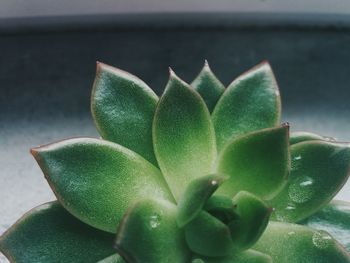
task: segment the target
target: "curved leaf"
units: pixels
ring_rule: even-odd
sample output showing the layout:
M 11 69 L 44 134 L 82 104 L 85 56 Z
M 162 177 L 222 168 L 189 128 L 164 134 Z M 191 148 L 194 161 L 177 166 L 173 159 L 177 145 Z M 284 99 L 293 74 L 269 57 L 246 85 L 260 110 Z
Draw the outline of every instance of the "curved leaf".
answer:
M 332 199 L 344 184 L 347 180 L 350 168 L 350 148 L 349 144 L 339 143 L 333 143 L 321 141 L 308 141 L 295 144 L 291 146 L 292 167 L 288 182 L 280 193 L 271 201 L 271 205 L 276 209 L 272 216 L 279 221 L 296 222 L 308 217 L 317 211 Z
M 267 255 L 260 252 L 256 251 L 250 249 L 242 252 L 236 253 L 232 255 L 225 257 L 210 258 L 210 257 L 195 256 L 192 261 L 192 263 L 271 263 L 273 262 L 271 257 Z
M 246 249 L 252 246 L 260 237 L 263 233 L 268 223 L 269 219 L 272 209 L 268 207 L 266 203 L 252 194 L 247 192 L 242 191 L 235 196 L 232 201 L 236 206 L 235 210 L 239 217 L 228 224 L 231 232 L 231 236 L 234 244 L 236 248 L 242 249 Z
M 186 240 L 189 247 L 192 251 L 200 255 L 216 257 L 225 256 L 229 255 L 233 248 L 233 246 L 229 228 L 222 222 L 218 219 L 206 212 L 202 211 L 197 217 L 185 226 L 185 230 Z
M 239 218 L 239 214 L 238 216 L 236 209 L 236 205 L 233 202 L 232 198 L 228 198 L 227 196 L 215 195 L 210 197 L 206 203 L 205 202 L 204 210 L 226 224 L 227 224 L 232 221 Z
M 58 199 L 67 210 L 82 221 L 99 229 L 115 233 L 119 222 L 128 207 L 133 203 L 143 198 L 153 197 L 160 199 L 173 200 L 170 192 L 159 170 L 137 154 L 117 144 L 101 140 L 89 138 L 77 138 L 63 141 L 38 148 L 32 149 L 32 153 L 43 171 L 45 176 Z
M 334 239 L 330 235 L 324 231 L 317 231 L 307 227 L 293 224 L 274 222 L 270 222 L 265 232 L 254 247 L 254 249 L 272 256 L 273 262 L 284 263 L 328 263 L 332 262 L 341 263 L 350 263 L 350 254 Z
M 96 263 L 125 263 L 125 262 L 122 258 L 122 257 L 117 254 L 113 254 L 115 255 L 109 256 L 109 257 L 99 261 Z
M 263 62 L 240 76 L 231 83 L 219 100 L 213 111 L 212 117 L 217 139 L 218 150 L 221 150 L 227 141 L 238 136 L 257 130 L 276 126 L 280 123 L 281 107 L 280 97 L 278 87 L 272 70 L 268 62 Z
M 81 262 L 95 262 L 108 256 L 114 253 L 113 244 L 114 235 L 95 229 L 81 222 L 66 211 L 57 201 L 41 205 L 29 211 L 1 236 L 0 241 L 0 249 L 7 257 L 11 262 L 22 263 L 34 263 L 43 262 L 47 263 L 54 262 L 77 262 L 77 258 Z
M 209 175 L 207 176 L 201 177 L 190 182 L 186 189 L 184 193 L 180 198 L 178 204 L 177 224 L 181 227 L 183 226 L 195 218 L 200 212 L 208 199 L 214 192 L 227 178 L 223 176 L 217 175 Z
M 107 140 L 117 143 L 136 152 L 155 165 L 157 164 L 154 154 L 152 142 L 152 122 L 158 99 L 157 95 L 141 80 L 135 76 L 116 68 L 97 62 L 97 68 L 96 77 L 94 82 L 91 100 L 91 110 L 97 128 L 102 137 Z
M 301 222 L 301 224 L 306 225 L 315 229 L 324 230 L 331 234 L 334 237 L 350 252 L 350 203 L 343 201 L 333 201 L 321 210 Z
M 205 61 L 205 63 L 200 73 L 199 74 L 191 84 L 192 87 L 201 95 L 205 102 L 210 112 L 213 110 L 217 102 L 225 90 L 224 86 L 211 70 L 207 61 Z
M 191 255 L 189 250 L 186 245 L 183 231 L 178 228 L 176 221 L 176 206 L 170 202 L 151 200 L 143 200 L 138 203 L 126 213 L 117 231 L 116 246 L 118 251 L 128 262 L 139 263 L 150 262 L 154 263 L 175 262 L 188 262 Z
M 291 145 L 302 142 L 306 141 L 321 140 L 330 140 L 330 138 L 324 137 L 320 135 L 308 132 L 292 132 L 290 136 L 290 143 Z
M 189 87 L 186 83 L 181 80 L 171 70 L 169 82 L 159 102 L 156 112 L 153 125 L 153 137 L 155 153 L 160 167 L 177 201 L 182 194 L 188 183 L 194 179 L 211 173 L 212 164 L 216 156 L 215 136 L 209 113 L 205 103 L 198 93 Z
M 288 136 L 289 126 L 281 126 L 281 127 L 262 130 L 248 134 L 233 140 L 223 149 L 219 156 L 216 167 L 216 172 L 230 176 L 230 179 L 223 184 L 215 193 L 232 197 L 240 191 L 246 191 L 251 192 L 260 197 L 266 199 L 272 198 L 284 185 L 289 171 L 289 149 Z

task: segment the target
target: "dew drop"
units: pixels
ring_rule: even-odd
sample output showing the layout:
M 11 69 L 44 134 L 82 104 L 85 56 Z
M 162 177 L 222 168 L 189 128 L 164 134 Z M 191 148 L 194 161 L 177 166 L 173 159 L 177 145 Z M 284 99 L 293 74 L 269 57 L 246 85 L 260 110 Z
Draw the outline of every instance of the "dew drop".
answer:
M 301 177 L 294 180 L 290 185 L 288 190 L 289 196 L 293 202 L 298 203 L 304 203 L 311 199 L 315 192 L 314 186 L 314 182 L 312 178 L 305 176 L 306 177 Z
M 317 231 L 313 234 L 312 241 L 315 246 L 320 249 L 324 249 L 330 246 L 333 240 L 333 238 L 326 232 L 322 230 L 318 231 Z
M 150 227 L 153 228 L 157 228 L 161 223 L 161 221 L 160 223 L 161 219 L 160 215 L 156 214 L 155 214 L 151 216 L 150 217 Z
M 287 233 L 289 234 L 287 235 L 292 236 L 296 234 L 295 231 L 291 231 Z
M 301 155 L 297 155 L 299 156 L 296 156 L 292 159 L 296 161 L 298 160 L 301 160 L 302 159 Z
M 293 204 L 288 204 L 285 208 L 285 210 L 292 211 L 296 209 L 295 205 Z
M 215 180 L 212 180 L 211 183 L 213 186 L 217 185 L 219 183 Z

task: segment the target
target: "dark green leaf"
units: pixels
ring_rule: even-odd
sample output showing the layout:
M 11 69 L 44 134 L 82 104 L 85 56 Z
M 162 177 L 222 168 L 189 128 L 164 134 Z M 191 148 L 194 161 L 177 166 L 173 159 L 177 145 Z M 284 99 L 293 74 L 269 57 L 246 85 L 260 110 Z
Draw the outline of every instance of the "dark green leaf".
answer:
M 192 261 L 192 263 L 271 263 L 273 262 L 270 256 L 267 255 L 257 251 L 251 250 L 246 250 L 246 251 L 235 253 L 231 255 L 224 257 L 218 257 L 214 258 L 199 256 L 195 256 Z
M 175 205 L 166 201 L 144 200 L 138 203 L 129 210 L 124 217 L 118 229 L 116 243 L 116 247 L 118 251 L 128 262 L 137 263 L 143 263 L 188 262 L 190 258 L 190 252 L 187 247 L 183 231 L 178 228 L 176 221 L 176 216 L 177 210 Z
M 52 202 L 36 207 L 27 213 L 0 237 L 0 249 L 7 257 L 11 262 L 22 263 L 54 263 L 61 262 L 70 263 L 82 262 L 86 263 L 90 262 L 93 263 L 114 253 L 113 244 L 114 235 L 95 229 L 81 222 L 70 214 L 57 202 Z
M 262 130 L 248 134 L 233 140 L 223 149 L 218 158 L 216 172 L 230 176 L 230 179 L 219 188 L 215 194 L 225 195 L 231 197 L 243 190 L 253 193 L 262 198 L 267 199 L 272 198 L 282 188 L 286 181 L 290 165 L 288 133 L 289 126 L 281 126 L 281 127 Z
M 325 142 L 323 141 L 309 141 L 298 143 L 291 146 L 292 166 L 288 182 L 280 193 L 271 201 L 271 205 L 276 209 L 272 216 L 279 221 L 296 222 L 308 217 L 330 202 L 347 180 L 350 168 L 350 148 L 349 144 Z
M 225 196 L 218 195 L 214 195 L 209 198 L 204 207 L 206 211 L 226 224 L 236 219 L 238 219 L 239 215 L 237 213 L 235 209 L 236 208 L 234 203 L 233 202 L 232 198 Z
M 152 122 L 158 98 L 154 92 L 141 80 L 135 76 L 121 70 L 102 63 L 97 63 L 97 70 L 91 98 L 91 108 L 93 117 L 97 128 L 104 139 L 115 142 L 128 148 L 136 152 L 155 165 L 157 165 L 153 150 L 152 139 Z
M 242 191 L 235 196 L 232 201 L 236 206 L 235 210 L 239 217 L 228 224 L 231 232 L 231 235 L 235 248 L 246 249 L 252 246 L 260 237 L 263 233 L 268 223 L 270 215 L 272 210 L 267 204 L 257 197 L 250 193 Z
M 120 220 L 129 206 L 133 203 L 143 198 L 153 197 L 160 199 L 173 200 L 160 171 L 150 163 L 137 154 L 117 144 L 101 140 L 89 138 L 76 138 L 33 149 L 32 153 L 38 162 L 57 198 L 67 210 L 84 222 L 104 231 L 115 232 Z
M 203 207 L 205 203 L 208 199 L 215 191 L 227 178 L 223 176 L 215 174 L 201 177 L 190 182 L 182 196 L 180 198 L 178 204 L 178 210 L 177 221 L 180 228 L 192 220 L 199 214 Z
M 197 217 L 185 226 L 185 230 L 186 240 L 189 247 L 192 251 L 200 255 L 207 256 L 227 256 L 232 249 L 232 241 L 229 228 L 222 222 L 218 219 L 206 212 L 202 211 Z
M 270 222 L 266 230 L 254 247 L 255 249 L 271 256 L 274 262 L 281 263 L 350 263 L 350 254 L 332 237 L 326 231 L 317 231 L 307 227 L 288 223 Z
M 170 78 L 166 88 L 159 102 L 156 112 L 153 125 L 153 136 L 155 153 L 160 167 L 176 199 L 179 199 L 189 182 L 194 179 L 211 173 L 212 164 L 216 156 L 216 151 L 215 136 L 208 109 L 200 95 L 181 80 L 171 71 Z
M 274 75 L 270 66 L 267 62 L 263 62 L 240 76 L 231 83 L 219 100 L 214 109 L 212 117 L 216 133 L 218 149 L 221 150 L 228 140 L 253 131 L 276 126 L 280 123 L 281 107 L 280 97 L 278 87 Z
M 306 225 L 315 229 L 324 230 L 331 234 L 334 237 L 350 252 L 350 203 L 343 201 L 333 201 L 321 210 L 301 222 L 301 224 Z
M 218 79 L 211 70 L 207 61 L 205 61 L 203 68 L 199 74 L 191 84 L 192 87 L 201 95 L 205 102 L 210 112 L 213 110 L 217 102 L 223 93 L 224 93 L 225 89 L 224 85 Z

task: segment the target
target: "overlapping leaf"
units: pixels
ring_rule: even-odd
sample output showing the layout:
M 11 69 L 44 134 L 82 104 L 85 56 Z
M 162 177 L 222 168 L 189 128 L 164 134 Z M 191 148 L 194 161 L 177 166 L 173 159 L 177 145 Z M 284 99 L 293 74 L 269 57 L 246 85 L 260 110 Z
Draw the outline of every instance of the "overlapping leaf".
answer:
M 95 122 L 97 128 L 104 139 L 117 143 L 136 152 L 155 165 L 157 165 L 153 150 L 152 139 L 152 122 L 158 98 L 154 92 L 141 80 L 135 76 L 121 70 L 98 62 L 96 75 L 91 100 L 91 109 Z
M 189 182 L 194 179 L 211 173 L 212 164 L 216 156 L 215 136 L 208 109 L 200 95 L 184 82 L 181 80 L 171 71 L 170 78 L 166 88 L 158 104 L 154 119 L 153 128 L 153 139 L 155 152 L 159 166 L 175 197 L 178 200 Z
M 228 140 L 253 131 L 276 126 L 280 123 L 281 107 L 280 97 L 276 81 L 274 75 L 270 66 L 267 62 L 263 62 L 240 76 L 232 82 L 221 97 L 216 105 L 212 114 L 213 123 L 215 128 L 218 148 L 220 151 Z
M 129 206 L 140 199 L 147 197 L 173 201 L 172 196 L 159 170 L 150 163 L 137 154 L 119 145 L 102 140 L 87 138 L 76 138 L 33 149 L 32 153 L 38 162 L 55 194 L 63 206 L 70 212 L 84 222 L 104 231 L 115 232 L 120 220 Z
M 296 222 L 306 218 L 311 215 L 330 202 L 347 180 L 350 170 L 350 146 L 346 143 L 335 143 L 323 141 L 307 141 L 291 145 L 291 152 L 292 160 L 291 173 L 288 182 L 280 193 L 271 200 L 271 205 L 276 209 L 272 216 L 279 221 Z

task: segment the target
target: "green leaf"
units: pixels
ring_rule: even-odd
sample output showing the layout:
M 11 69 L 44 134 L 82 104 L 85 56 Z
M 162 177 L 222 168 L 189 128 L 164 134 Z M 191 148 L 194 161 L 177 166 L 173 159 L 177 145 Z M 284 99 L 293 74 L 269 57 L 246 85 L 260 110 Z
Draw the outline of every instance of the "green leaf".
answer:
M 236 205 L 234 204 L 232 199 L 225 196 L 217 195 L 213 195 L 215 196 L 211 196 L 205 204 L 204 209 L 206 211 L 226 224 L 234 220 L 239 218 L 239 216 L 236 211 L 235 208 Z
M 202 211 L 195 219 L 190 222 L 185 226 L 185 230 L 186 240 L 189 247 L 192 251 L 200 255 L 213 257 L 226 256 L 229 254 L 233 247 L 230 231 L 228 227 L 222 222 L 218 219 L 206 212 Z
M 108 233 L 97 230 L 81 222 L 66 211 L 57 201 L 41 205 L 29 211 L 1 236 L 0 241 L 0 250 L 11 262 L 22 263 L 34 263 L 43 262 L 47 263 L 54 262 L 81 262 L 95 262 L 108 256 L 114 253 L 113 244 L 114 236 Z
M 205 61 L 205 63 L 200 73 L 199 74 L 191 84 L 192 87 L 201 95 L 205 102 L 210 112 L 213 110 L 217 102 L 225 90 L 224 86 L 211 70 L 207 61 Z
M 32 149 L 32 153 L 43 171 L 50 185 L 61 204 L 71 213 L 84 222 L 99 229 L 115 233 L 119 222 L 128 207 L 133 203 L 143 198 L 153 197 L 159 199 L 174 200 L 159 170 L 137 154 L 117 144 L 101 140 L 89 138 L 75 138 Z
M 349 144 L 341 143 L 335 143 L 320 141 L 309 141 L 298 143 L 291 146 L 291 150 L 292 162 L 291 171 L 288 182 L 280 193 L 271 201 L 271 205 L 276 209 L 272 216 L 279 221 L 296 222 L 308 217 L 332 200 L 332 199 L 344 184 L 347 180 L 350 168 L 350 148 Z
M 122 257 L 117 254 L 113 254 L 115 255 L 109 256 L 109 257 L 99 261 L 96 263 L 125 263 L 125 262 L 122 258 Z
M 254 249 L 272 256 L 273 262 L 282 263 L 350 263 L 350 254 L 332 237 L 326 231 L 317 231 L 307 227 L 303 226 L 286 223 L 270 222 L 265 232 L 254 247 Z
M 233 199 L 233 202 L 236 206 L 235 210 L 239 217 L 228 224 L 231 232 L 231 236 L 234 244 L 236 248 L 242 249 L 246 249 L 252 246 L 260 237 L 263 233 L 268 223 L 270 215 L 272 210 L 267 204 L 257 197 L 250 193 L 242 191 L 237 194 Z
M 183 231 L 178 228 L 176 221 L 176 216 L 177 210 L 175 205 L 169 202 L 152 200 L 143 200 L 138 203 L 129 210 L 124 217 L 117 231 L 116 246 L 118 251 L 128 262 L 139 263 L 151 262 L 153 263 L 176 262 L 188 262 L 191 255 L 189 250 L 186 245 Z
M 264 199 L 272 198 L 284 186 L 289 170 L 289 147 L 288 136 L 289 126 L 282 126 L 280 127 L 267 129 L 247 134 L 231 141 L 222 151 L 219 156 L 217 163 L 216 172 L 230 176 L 230 179 L 223 184 L 215 193 L 231 197 L 242 190 L 250 192 Z
M 97 63 L 97 68 L 96 77 L 94 82 L 91 100 L 91 110 L 97 128 L 103 139 L 117 143 L 136 152 L 155 165 L 157 164 L 154 154 L 152 142 L 152 122 L 158 100 L 157 95 L 141 80 L 135 76 L 121 70 L 102 63 Z
M 331 234 L 334 237 L 350 252 L 350 203 L 343 201 L 333 201 L 321 210 L 301 222 L 301 224 L 306 225 L 315 229 L 324 230 Z
M 181 80 L 171 70 L 169 82 L 159 102 L 156 112 L 153 125 L 153 139 L 155 152 L 159 165 L 177 201 L 182 194 L 188 183 L 194 179 L 211 173 L 212 164 L 216 156 L 215 136 L 208 109 L 200 95 Z
M 263 62 L 240 76 L 231 83 L 219 100 L 215 107 L 212 115 L 213 123 L 215 128 L 217 139 L 218 150 L 222 149 L 228 140 L 253 131 L 276 126 L 280 123 L 281 107 L 280 97 L 278 87 L 272 70 L 268 62 Z
M 180 198 L 178 203 L 178 207 L 177 222 L 180 228 L 185 225 L 196 217 L 200 212 L 208 199 L 215 191 L 227 178 L 223 176 L 215 174 L 201 177 L 190 182 L 182 196 Z
M 317 134 L 306 132 L 292 132 L 290 136 L 290 143 L 291 145 L 302 142 L 306 141 L 319 140 L 330 140 L 331 138 L 324 137 Z
M 243 252 L 235 253 L 226 257 L 218 257 L 214 258 L 199 256 L 195 256 L 192 261 L 191 263 L 271 263 L 273 262 L 270 256 L 257 251 L 251 250 L 252 249 L 244 251 Z

